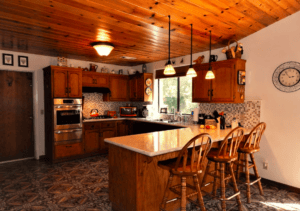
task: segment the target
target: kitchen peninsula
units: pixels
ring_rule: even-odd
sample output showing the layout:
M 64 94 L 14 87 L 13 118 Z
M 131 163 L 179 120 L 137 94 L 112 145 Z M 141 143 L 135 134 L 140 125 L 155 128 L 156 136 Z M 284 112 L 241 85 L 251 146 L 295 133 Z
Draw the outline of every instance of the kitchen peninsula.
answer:
M 109 144 L 109 198 L 112 203 L 113 210 L 122 211 L 128 210 L 149 211 L 158 211 L 168 179 L 169 173 L 161 169 L 157 165 L 158 161 L 176 158 L 179 152 L 188 141 L 196 135 L 203 133 L 210 133 L 214 142 L 212 147 L 217 147 L 219 141 L 224 139 L 231 129 L 222 130 L 200 129 L 198 125 L 194 125 L 186 123 L 179 123 L 178 126 L 182 126 L 183 128 L 157 132 L 148 133 L 105 139 L 105 142 Z M 248 134 L 251 130 L 246 130 L 244 134 Z

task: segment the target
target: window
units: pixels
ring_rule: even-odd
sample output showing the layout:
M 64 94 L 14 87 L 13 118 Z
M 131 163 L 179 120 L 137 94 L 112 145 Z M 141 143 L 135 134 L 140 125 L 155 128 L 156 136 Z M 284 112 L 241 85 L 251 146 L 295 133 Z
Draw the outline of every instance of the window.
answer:
M 156 90 L 158 90 L 158 108 L 168 108 L 168 113 L 172 112 L 172 108 L 175 108 L 176 111 L 181 111 L 183 115 L 184 114 L 191 114 L 191 112 L 194 108 L 198 107 L 198 103 L 192 103 L 192 78 L 190 77 L 176 77 L 172 78 L 156 79 L 158 83 L 156 83 L 158 86 Z

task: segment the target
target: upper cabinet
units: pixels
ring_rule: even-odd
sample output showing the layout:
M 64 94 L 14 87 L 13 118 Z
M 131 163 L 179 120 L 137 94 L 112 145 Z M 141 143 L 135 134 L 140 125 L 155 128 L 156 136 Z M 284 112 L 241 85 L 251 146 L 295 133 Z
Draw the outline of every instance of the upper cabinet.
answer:
M 104 95 L 103 100 L 106 101 L 128 101 L 128 76 L 124 75 L 110 75 L 109 78 L 109 86 L 111 93 L 107 94 Z
M 85 70 L 82 74 L 82 86 L 85 87 L 109 87 L 109 74 L 100 73 L 92 72 L 85 72 Z
M 231 59 L 212 63 L 212 68 L 215 75 L 215 79 L 209 80 L 205 79 L 206 73 L 209 67 L 209 64 L 198 64 L 194 65 L 194 69 L 195 69 L 197 73 L 197 77 L 193 78 L 193 85 L 192 100 L 193 102 L 226 103 L 243 103 L 245 96 L 245 85 L 238 85 L 237 80 L 238 75 L 238 71 L 245 70 L 245 65 L 246 61 L 241 59 Z
M 82 70 L 78 68 L 74 68 L 55 66 L 51 66 L 44 68 L 44 76 L 49 78 L 51 80 L 45 80 L 50 83 L 44 85 L 48 87 L 51 87 L 52 97 L 55 98 L 81 98 L 82 96 Z
M 129 76 L 129 100 L 132 101 L 152 102 L 153 100 L 153 74 L 151 73 L 141 73 L 143 74 L 138 74 Z

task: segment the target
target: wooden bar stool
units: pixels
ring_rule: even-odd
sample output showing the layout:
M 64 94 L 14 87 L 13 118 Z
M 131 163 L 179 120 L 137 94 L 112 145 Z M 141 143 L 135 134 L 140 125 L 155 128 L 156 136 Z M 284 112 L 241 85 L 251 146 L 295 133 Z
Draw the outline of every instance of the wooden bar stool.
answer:
M 226 211 L 226 202 L 234 197 L 235 197 L 238 205 L 238 210 L 242 211 L 242 204 L 240 198 L 240 193 L 237 186 L 234 174 L 233 167 L 233 162 L 238 160 L 238 155 L 237 151 L 240 143 L 243 139 L 244 135 L 244 128 L 238 127 L 229 132 L 229 133 L 221 143 L 219 148 L 210 150 L 211 151 L 207 154 L 208 162 L 207 167 L 203 178 L 202 187 L 209 186 L 207 185 L 213 184 L 213 192 L 212 196 L 216 198 L 217 188 L 217 179 L 221 180 L 220 181 L 221 187 L 221 197 L 219 198 L 221 201 L 222 211 Z M 232 179 L 233 183 L 233 187 L 235 194 L 227 198 L 225 194 L 225 183 Z M 207 176 L 209 175 L 214 177 L 214 181 L 206 184 Z M 212 162 L 215 162 L 215 170 L 209 172 L 210 167 Z M 224 171 L 229 168 L 229 173 Z
M 249 137 L 248 138 L 245 143 L 241 143 L 241 144 L 238 150 L 239 156 L 239 158 L 237 162 L 236 161 L 237 167 L 237 172 L 236 176 L 238 181 L 241 172 L 240 171 L 240 167 L 244 168 L 245 166 L 245 172 L 247 189 L 247 203 L 251 203 L 251 199 L 250 186 L 256 183 L 258 183 L 259 190 L 261 195 L 264 195 L 261 183 L 261 177 L 259 176 L 254 157 L 253 153 L 261 151 L 260 150 L 260 143 L 262 135 L 264 132 L 266 128 L 266 123 L 262 122 L 255 126 L 250 133 Z M 250 183 L 250 180 L 249 169 L 253 167 L 256 178 L 256 180 Z M 249 156 L 250 154 L 251 162 L 249 162 L 249 159 L 248 154 Z M 241 158 L 243 157 L 244 159 Z
M 196 136 L 189 141 L 181 150 L 178 157 L 170 160 L 162 161 L 158 163 L 159 167 L 169 171 L 170 173 L 166 189 L 165 190 L 163 199 L 159 210 L 165 211 L 167 203 L 181 199 L 181 210 L 186 210 L 186 199 L 200 207 L 202 211 L 206 211 L 204 204 L 200 187 L 198 177 L 202 172 L 203 163 L 204 163 L 206 156 L 212 145 L 212 140 L 209 134 L 205 133 Z M 181 178 L 181 184 L 172 186 L 173 176 L 177 176 Z M 193 177 L 194 186 L 186 183 L 186 177 Z M 168 199 L 170 191 L 176 194 L 179 197 L 171 199 Z M 191 197 L 196 196 L 196 194 L 198 199 L 198 203 L 194 201 Z M 189 188 L 194 192 L 187 194 L 187 193 L 187 188 Z

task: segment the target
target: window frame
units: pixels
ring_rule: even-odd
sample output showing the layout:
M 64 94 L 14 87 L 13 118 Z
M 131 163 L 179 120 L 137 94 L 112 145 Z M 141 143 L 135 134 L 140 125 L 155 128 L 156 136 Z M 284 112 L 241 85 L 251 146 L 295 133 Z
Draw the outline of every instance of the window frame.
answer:
M 176 78 L 177 78 L 177 112 L 181 111 L 180 110 L 180 76 L 175 77 L 161 78 L 157 78 L 158 82 L 157 81 L 158 85 L 158 93 L 157 91 L 158 95 L 158 104 L 159 114 L 160 112 L 160 108 L 161 110 L 160 103 L 160 79 Z M 191 115 L 187 113 L 186 113 L 182 113 L 182 115 Z M 169 112 L 166 114 L 170 114 L 172 113 L 168 113 L 171 111 L 167 111 Z

